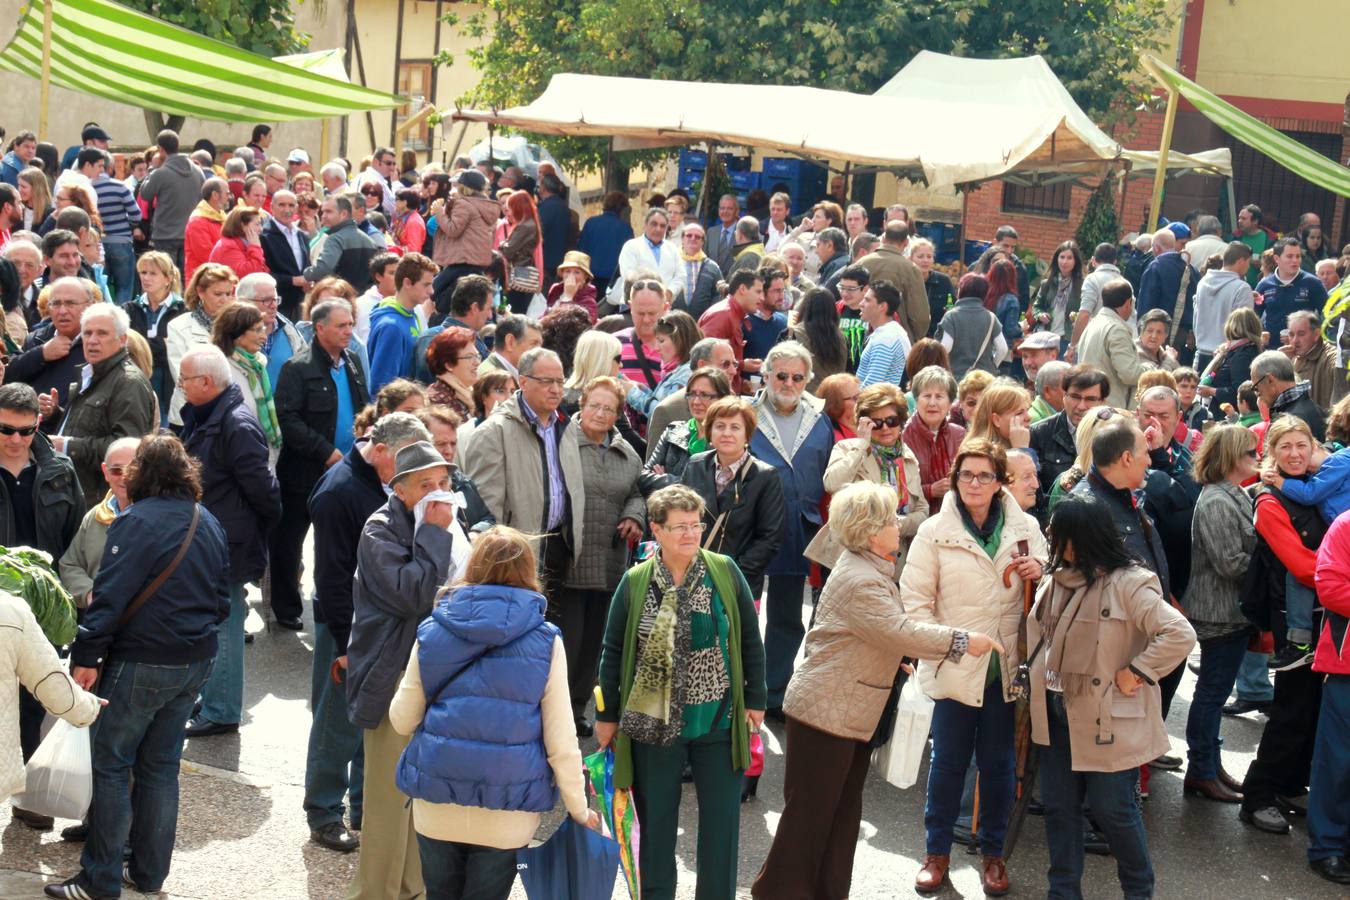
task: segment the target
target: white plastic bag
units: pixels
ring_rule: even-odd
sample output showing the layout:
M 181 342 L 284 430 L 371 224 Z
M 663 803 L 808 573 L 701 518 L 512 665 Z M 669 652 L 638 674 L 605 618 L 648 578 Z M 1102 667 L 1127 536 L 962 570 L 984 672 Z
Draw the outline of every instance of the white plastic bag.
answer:
M 531 299 L 527 312 L 527 316 L 537 321 L 548 311 L 548 305 L 546 295 L 540 292 L 536 292 Z
M 913 786 L 917 780 L 930 729 L 934 703 L 923 691 L 916 673 L 909 678 L 901 689 L 893 731 L 889 741 L 873 752 L 872 763 L 880 775 L 889 783 L 903 789 Z
M 27 764 L 25 789 L 12 798 L 12 804 L 33 813 L 65 819 L 82 819 L 88 810 L 92 795 L 92 778 L 90 732 L 88 728 L 80 728 L 58 718 Z

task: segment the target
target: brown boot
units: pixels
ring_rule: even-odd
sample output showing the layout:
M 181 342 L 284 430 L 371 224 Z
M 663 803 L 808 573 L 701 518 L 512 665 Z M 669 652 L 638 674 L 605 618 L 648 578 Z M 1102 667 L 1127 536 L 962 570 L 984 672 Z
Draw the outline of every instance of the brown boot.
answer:
M 1007 893 L 1009 889 L 1009 881 L 1003 856 L 983 856 L 983 891 L 988 896 L 1001 896 Z
M 928 854 L 925 859 L 925 863 L 916 877 L 915 890 L 921 894 L 930 894 L 938 892 L 948 881 L 948 870 L 950 862 L 950 855 Z
M 1201 796 L 1216 802 L 1231 803 L 1241 803 L 1244 796 L 1239 792 L 1233 790 L 1218 779 L 1196 780 L 1187 778 L 1183 782 L 1183 790 L 1185 795 L 1192 795 Z
M 1242 793 L 1243 783 L 1228 773 L 1220 766 L 1218 772 L 1218 780 L 1224 785 L 1234 792 Z

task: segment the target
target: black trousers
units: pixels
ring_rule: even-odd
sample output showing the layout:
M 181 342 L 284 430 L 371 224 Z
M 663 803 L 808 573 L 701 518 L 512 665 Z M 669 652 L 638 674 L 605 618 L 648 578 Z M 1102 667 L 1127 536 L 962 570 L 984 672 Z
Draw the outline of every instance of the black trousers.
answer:
M 567 658 L 568 681 L 574 719 L 581 720 L 592 694 L 598 672 L 598 664 L 612 591 L 565 588 L 560 592 L 554 615 L 549 619 L 560 628 Z
M 300 492 L 282 487 L 282 518 L 269 537 L 269 553 L 271 577 L 271 606 L 277 618 L 300 618 L 303 612 L 303 601 L 300 588 L 300 574 L 304 541 L 311 523 L 307 504 L 309 491 Z
M 453 264 L 442 268 L 433 281 L 433 294 L 436 310 L 429 323 L 432 326 L 438 325 L 450 313 L 450 304 L 456 284 L 461 277 L 474 274 L 483 274 L 483 267 L 467 264 Z
M 1250 812 L 1275 804 L 1275 795 L 1300 796 L 1309 785 L 1320 707 L 1323 675 L 1305 667 L 1277 672 L 1274 681 L 1274 696 L 1255 759 L 1248 769 L 1243 785 L 1242 808 Z

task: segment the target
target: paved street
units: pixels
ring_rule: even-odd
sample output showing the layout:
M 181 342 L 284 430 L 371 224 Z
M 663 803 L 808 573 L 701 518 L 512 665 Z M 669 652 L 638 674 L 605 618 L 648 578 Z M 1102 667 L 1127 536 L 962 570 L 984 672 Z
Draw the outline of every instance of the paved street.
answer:
M 174 898 L 341 899 L 358 859 L 326 851 L 310 843 L 301 806 L 307 731 L 310 633 L 266 632 L 255 611 L 248 624 L 258 637 L 247 649 L 246 721 L 240 734 L 189 742 L 185 755 L 177 847 L 167 889 Z M 1311 875 L 1305 864 L 1306 832 L 1298 822 L 1291 837 L 1266 836 L 1238 823 L 1235 808 L 1182 797 L 1180 773 L 1155 773 L 1145 812 L 1161 898 L 1241 898 L 1245 900 L 1329 900 L 1350 895 Z M 924 773 L 916 787 L 903 792 L 874 777 L 869 779 L 851 897 L 857 898 L 909 897 L 923 851 Z M 78 869 L 78 846 L 61 842 L 58 831 L 39 834 L 11 820 L 7 802 L 0 806 L 0 898 L 39 898 L 43 881 L 64 878 Z M 757 799 L 742 807 L 740 886 L 744 897 L 765 854 L 781 807 L 781 728 L 769 725 L 766 768 Z M 1030 817 L 1010 869 L 1014 897 L 1043 896 L 1046 855 L 1042 820 Z M 1265 718 L 1224 719 L 1225 767 L 1240 777 L 1253 755 Z M 1088 856 L 1084 895 L 1090 898 L 1120 897 L 1113 860 Z M 955 855 L 953 885 L 942 897 L 982 897 L 976 856 Z M 1194 677 L 1187 675 L 1168 721 L 1174 752 L 1184 755 L 1184 723 Z M 694 897 L 692 826 L 687 824 L 680 843 L 681 899 Z M 692 784 L 686 790 L 684 822 L 696 822 Z M 559 818 L 551 815 L 541 829 L 541 839 L 551 833 Z M 525 897 L 518 884 L 514 897 Z

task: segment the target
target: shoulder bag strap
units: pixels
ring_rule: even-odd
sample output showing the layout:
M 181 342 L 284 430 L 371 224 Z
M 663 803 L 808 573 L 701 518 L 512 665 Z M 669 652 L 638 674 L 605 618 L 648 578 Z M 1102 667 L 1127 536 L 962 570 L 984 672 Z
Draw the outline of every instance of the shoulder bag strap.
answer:
M 731 510 L 728 508 L 719 515 L 704 540 L 702 547 L 708 551 L 721 552 L 716 543 L 728 515 Z M 739 493 L 752 462 L 753 457 L 746 460 L 734 481 L 734 485 L 736 492 L 733 502 L 733 507 L 739 503 Z M 716 462 L 714 458 L 714 489 L 716 489 L 715 475 L 716 471 Z
M 972 368 L 978 367 L 979 363 L 990 344 L 1000 324 L 996 314 L 990 313 L 992 320 L 988 331 L 972 363 Z
M 201 506 L 194 503 L 193 515 L 188 530 L 173 559 L 129 604 L 116 625 L 119 630 L 126 625 L 149 599 L 159 590 L 180 564 L 185 557 L 193 539 L 199 523 Z
M 1187 290 L 1192 269 L 1187 254 L 1181 254 L 1184 264 L 1183 272 L 1180 282 L 1179 290 L 1175 302 L 1171 333 L 1168 340 L 1169 345 L 1175 346 L 1175 340 L 1180 331 L 1180 325 L 1185 307 Z
M 650 388 L 655 388 L 660 381 L 659 374 L 654 376 L 652 370 L 652 364 L 644 352 L 641 340 L 634 330 L 630 342 L 633 347 L 636 359 Z

